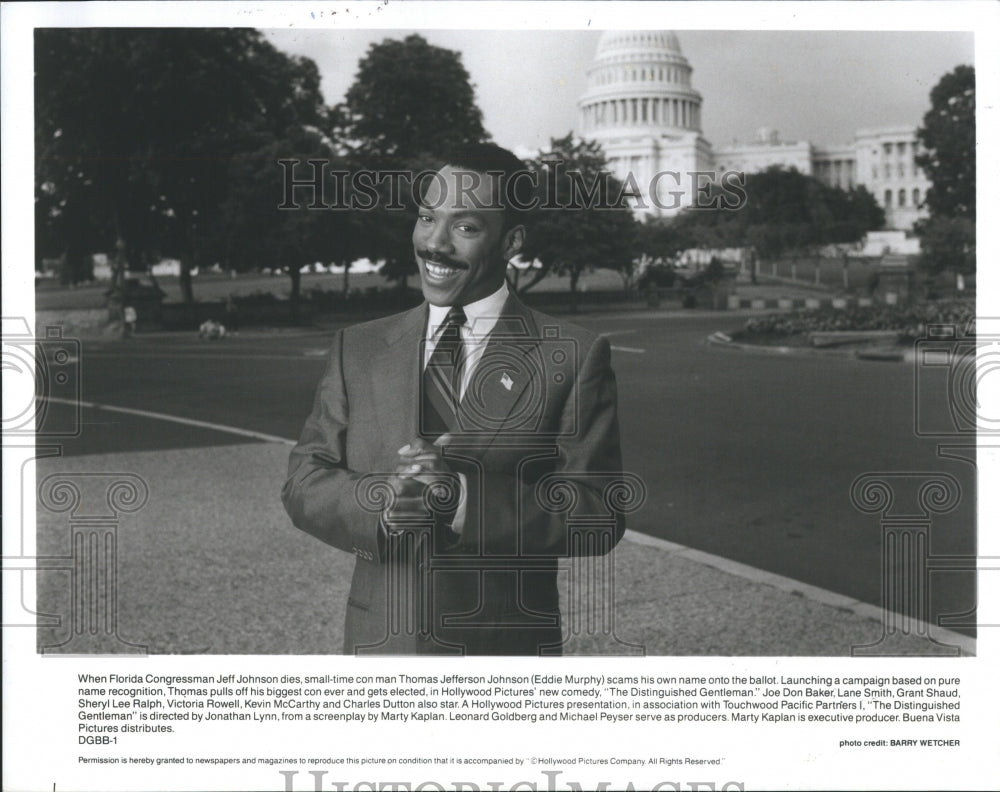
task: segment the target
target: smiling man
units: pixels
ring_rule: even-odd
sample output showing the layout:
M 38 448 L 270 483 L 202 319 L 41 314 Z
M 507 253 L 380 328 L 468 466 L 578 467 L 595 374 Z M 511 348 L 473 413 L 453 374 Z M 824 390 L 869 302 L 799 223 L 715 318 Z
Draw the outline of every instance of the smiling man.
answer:
M 455 654 L 561 654 L 563 644 L 557 579 L 558 557 L 607 554 L 624 532 L 624 519 L 613 507 L 621 475 L 616 388 L 607 340 L 583 329 L 526 308 L 508 288 L 505 277 L 508 263 L 525 242 L 523 210 L 529 203 L 524 166 L 512 153 L 492 144 L 477 144 L 455 151 L 426 183 L 412 235 L 425 303 L 409 312 L 339 330 L 300 441 L 292 452 L 282 498 L 295 526 L 357 557 L 346 613 L 345 652 L 354 653 Z

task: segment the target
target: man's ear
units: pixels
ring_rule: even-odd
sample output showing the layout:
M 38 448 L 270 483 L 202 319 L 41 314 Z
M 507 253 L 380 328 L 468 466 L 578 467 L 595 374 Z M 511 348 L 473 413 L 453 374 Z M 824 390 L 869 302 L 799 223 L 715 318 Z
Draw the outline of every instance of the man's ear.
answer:
M 504 236 L 502 247 L 504 259 L 509 261 L 512 258 L 522 249 L 525 239 L 526 232 L 524 225 L 517 225 L 508 230 Z

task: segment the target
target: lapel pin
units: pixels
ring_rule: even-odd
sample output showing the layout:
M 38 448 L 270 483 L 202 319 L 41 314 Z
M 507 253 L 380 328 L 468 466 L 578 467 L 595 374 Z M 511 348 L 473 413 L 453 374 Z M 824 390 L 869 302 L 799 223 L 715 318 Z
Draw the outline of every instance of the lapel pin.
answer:
M 513 381 L 507 372 L 504 372 L 501 378 L 501 383 L 505 388 L 506 390 L 510 391 L 513 385 Z

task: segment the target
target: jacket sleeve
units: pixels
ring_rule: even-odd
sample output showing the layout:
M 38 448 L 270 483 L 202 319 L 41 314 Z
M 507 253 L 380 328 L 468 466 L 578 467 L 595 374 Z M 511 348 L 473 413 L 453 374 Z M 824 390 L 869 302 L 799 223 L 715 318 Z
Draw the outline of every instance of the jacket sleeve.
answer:
M 516 473 L 494 473 L 470 478 L 469 507 L 477 515 L 481 530 L 464 533 L 462 545 L 481 545 L 487 554 L 549 556 L 601 555 L 610 551 L 625 532 L 624 509 L 616 508 L 624 487 L 627 491 L 629 484 L 623 475 L 617 412 L 617 386 L 610 362 L 610 347 L 606 339 L 599 336 L 587 350 L 559 417 L 558 459 L 540 457 L 532 461 L 530 450 Z
M 346 439 L 350 408 L 343 376 L 343 331 L 338 331 L 334 339 L 328 365 L 317 389 L 312 410 L 306 421 L 299 440 L 290 455 L 287 479 L 282 490 L 282 501 L 294 525 L 324 542 L 370 561 L 379 558 L 380 515 L 362 508 L 356 493 L 356 484 L 364 474 L 350 469 L 346 451 Z

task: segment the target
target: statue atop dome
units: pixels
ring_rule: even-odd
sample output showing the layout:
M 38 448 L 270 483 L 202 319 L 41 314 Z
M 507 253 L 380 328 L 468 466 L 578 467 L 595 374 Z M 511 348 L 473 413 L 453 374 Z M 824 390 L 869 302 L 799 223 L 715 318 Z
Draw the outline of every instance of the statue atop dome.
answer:
M 603 32 L 597 48 L 597 57 L 613 53 L 617 54 L 623 51 L 636 51 L 653 50 L 666 51 L 681 55 L 682 53 L 677 35 L 672 31 L 626 31 L 611 30 Z

